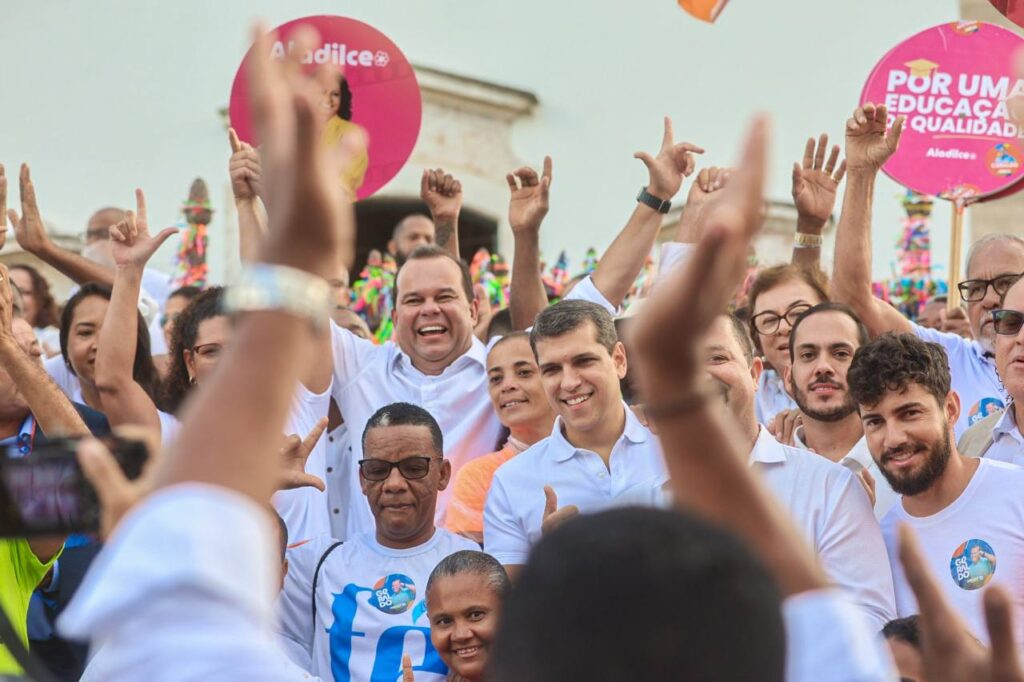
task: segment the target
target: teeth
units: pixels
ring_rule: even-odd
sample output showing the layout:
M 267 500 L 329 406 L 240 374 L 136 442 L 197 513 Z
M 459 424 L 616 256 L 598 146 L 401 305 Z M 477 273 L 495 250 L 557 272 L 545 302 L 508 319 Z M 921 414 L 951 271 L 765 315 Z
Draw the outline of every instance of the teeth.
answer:
M 566 400 L 565 402 L 570 405 L 574 406 L 582 403 L 587 400 L 590 396 L 579 396 Z
M 517 401 L 511 401 L 503 404 L 503 407 L 507 408 L 520 405 L 524 403 L 524 401 L 520 401 L 516 400 Z
M 475 654 L 481 647 L 468 647 L 470 648 L 459 649 L 455 650 L 455 654 L 459 656 L 467 656 Z

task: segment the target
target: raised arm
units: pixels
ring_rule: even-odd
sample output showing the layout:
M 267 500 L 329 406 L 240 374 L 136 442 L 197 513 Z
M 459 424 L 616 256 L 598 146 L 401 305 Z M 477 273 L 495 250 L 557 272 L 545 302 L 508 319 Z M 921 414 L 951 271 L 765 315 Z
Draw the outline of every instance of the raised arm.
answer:
M 827 134 L 822 134 L 816 142 L 813 138 L 807 138 L 802 163 L 794 163 L 792 178 L 792 195 L 797 211 L 796 239 L 791 263 L 810 269 L 820 269 L 820 258 L 822 233 L 835 205 L 837 189 L 846 171 L 845 161 L 837 167 L 840 151 L 838 144 L 833 146 L 827 160 L 825 156 L 829 140 Z
M 300 76 L 299 57 L 320 41 L 315 31 L 305 28 L 292 33 L 296 47 L 282 63 L 269 58 L 275 35 L 256 29 L 250 59 L 250 99 L 261 148 L 269 232 L 259 265 L 292 269 L 266 271 L 270 277 L 290 276 L 294 283 L 302 281 L 308 295 L 289 300 L 323 299 L 322 322 L 326 321 L 328 291 L 326 280 L 339 262 L 350 264 L 354 245 L 352 210 L 339 184 L 338 155 L 328 153 L 319 143 L 315 110 L 321 91 L 338 77 L 328 66 L 322 66 L 311 80 Z M 280 436 L 300 374 L 310 367 L 318 335 L 308 315 L 260 304 L 253 296 L 237 315 L 232 344 L 212 378 L 185 408 L 183 426 L 157 479 L 160 486 L 196 480 L 234 489 L 264 504 L 278 485 Z M 260 278 L 254 273 L 245 284 L 260 288 Z M 349 150 L 352 159 L 359 150 Z
M 639 201 L 628 222 L 602 256 L 592 277 L 595 285 L 608 301 L 617 307 L 623 302 L 652 249 L 662 223 L 663 213 Z M 680 189 L 683 179 L 691 174 L 696 166 L 693 154 L 703 153 L 703 149 L 687 142 L 675 144 L 671 118 L 665 117 L 662 145 L 656 157 L 644 152 L 636 152 L 633 157 L 640 159 L 648 169 L 649 177 L 646 191 L 658 200 L 670 201 Z
M 136 352 L 139 314 L 138 304 L 144 267 L 153 254 L 178 229 L 167 228 L 154 237 L 149 234 L 145 198 L 141 189 L 136 189 L 137 214 L 129 211 L 125 219 L 110 228 L 111 253 L 115 263 L 115 274 L 111 299 L 99 334 L 95 367 L 95 380 L 104 411 L 111 425 L 135 424 L 149 427 L 160 433 L 160 423 L 157 408 L 146 390 L 134 380 L 133 371 Z
M 266 237 L 267 227 L 260 199 L 261 191 L 261 166 L 259 154 L 252 146 L 239 140 L 236 132 L 232 127 L 229 131 L 229 140 L 232 152 L 229 162 L 229 175 L 238 218 L 240 259 L 244 264 L 255 261 Z
M 424 170 L 421 179 L 421 197 L 427 205 L 435 225 L 435 244 L 446 249 L 457 259 L 460 258 L 458 235 L 458 221 L 463 199 L 461 183 L 453 176 L 440 168 L 432 170 Z
M 0 263 L 0 362 L 27 403 L 42 432 L 51 437 L 88 435 L 89 431 L 86 425 L 65 394 L 50 378 L 41 365 L 33 360 L 18 343 L 12 330 L 13 308 L 13 295 L 8 268 Z
M 511 322 L 513 330 L 524 330 L 530 326 L 538 314 L 546 308 L 548 301 L 541 275 L 539 237 L 540 227 L 549 209 L 549 193 L 552 180 L 552 159 L 547 155 L 544 160 L 543 173 L 540 177 L 532 168 L 522 167 L 508 174 L 506 178 L 511 193 L 509 205 L 509 220 L 514 240 L 514 251 L 509 300 Z
M 705 378 L 699 354 L 702 339 L 722 312 L 745 274 L 747 250 L 762 221 L 763 190 L 767 151 L 767 122 L 758 119 L 748 137 L 740 164 L 718 199 L 709 206 L 696 252 L 684 267 L 674 272 L 649 297 L 647 306 L 635 322 L 633 343 L 649 416 L 655 421 L 678 504 L 726 527 L 743 538 L 777 580 L 785 596 L 824 587 L 828 582 L 805 542 L 749 468 L 743 446 L 735 439 L 737 431 L 725 422 L 724 412 Z
M 34 187 L 27 164 L 22 164 L 19 178 L 22 216 L 13 209 L 8 209 L 8 215 L 14 228 L 16 239 L 25 251 L 34 255 L 74 281 L 79 284 L 92 281 L 110 285 L 113 281 L 113 271 L 82 256 L 61 248 L 49 239 L 39 211 Z
M 833 300 L 850 305 L 874 336 L 888 331 L 911 332 L 910 323 L 896 310 L 884 302 L 874 297 L 871 286 L 872 261 L 871 228 L 871 215 L 875 182 L 879 169 L 896 151 L 904 123 L 904 117 L 897 118 L 891 130 L 886 132 L 887 108 L 867 104 L 855 110 L 846 127 L 846 152 L 848 173 L 842 211 L 837 230 L 831 295 Z

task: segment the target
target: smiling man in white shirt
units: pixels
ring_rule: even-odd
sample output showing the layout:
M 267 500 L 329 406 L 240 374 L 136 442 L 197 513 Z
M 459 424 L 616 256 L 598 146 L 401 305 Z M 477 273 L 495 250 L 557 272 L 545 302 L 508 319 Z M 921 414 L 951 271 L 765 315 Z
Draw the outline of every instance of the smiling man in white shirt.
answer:
M 786 380 L 801 412 L 803 425 L 794 430 L 794 442 L 799 447 L 808 449 L 847 468 L 862 480 L 871 497 L 876 518 L 881 518 L 898 500 L 898 496 L 881 474 L 868 449 L 856 403 L 849 394 L 846 378 L 847 371 L 857 349 L 869 341 L 868 331 L 848 306 L 836 303 L 823 303 L 807 310 L 795 322 L 789 337 L 791 362 L 786 371 Z
M 545 392 L 557 416 L 551 435 L 501 466 L 495 474 L 484 510 L 484 548 L 512 572 L 526 562 L 530 548 L 540 538 L 550 514 L 573 507 L 586 514 L 615 505 L 615 499 L 636 485 L 651 485 L 665 474 L 659 443 L 623 402 L 619 381 L 626 373 L 625 347 L 617 339 L 613 319 L 601 306 L 583 301 L 563 301 L 545 310 L 538 318 L 530 334 Z M 550 486 L 554 494 L 545 499 L 545 486 Z

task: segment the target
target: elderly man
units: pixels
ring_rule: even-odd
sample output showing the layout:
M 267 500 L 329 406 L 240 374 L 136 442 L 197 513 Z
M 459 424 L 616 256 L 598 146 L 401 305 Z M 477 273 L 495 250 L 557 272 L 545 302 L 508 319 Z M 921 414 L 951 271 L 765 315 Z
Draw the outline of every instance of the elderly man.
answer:
M 340 543 L 324 535 L 289 551 L 289 569 L 283 594 L 283 631 L 287 649 L 294 663 L 318 676 L 338 682 L 350 680 L 395 680 L 400 674 L 403 653 L 416 655 L 417 679 L 443 681 L 448 671 L 430 641 L 430 625 L 426 616 L 424 587 L 432 569 L 445 557 L 462 549 L 479 549 L 474 542 L 433 525 L 438 493 L 446 488 L 451 478 L 451 464 L 444 456 L 443 436 L 437 422 L 425 409 L 405 403 L 397 403 L 380 408 L 368 421 L 362 435 L 363 458 L 359 463 L 359 483 L 375 518 L 375 530 Z

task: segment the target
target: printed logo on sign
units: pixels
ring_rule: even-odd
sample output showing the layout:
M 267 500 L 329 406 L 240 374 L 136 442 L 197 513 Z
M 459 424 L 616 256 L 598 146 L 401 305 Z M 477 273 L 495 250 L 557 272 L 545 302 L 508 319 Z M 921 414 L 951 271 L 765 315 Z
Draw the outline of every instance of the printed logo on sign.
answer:
M 1003 409 L 1005 405 L 999 398 L 988 397 L 981 400 L 973 406 L 969 412 L 968 419 L 969 425 L 973 425 L 979 421 Z
M 988 153 L 986 158 L 988 166 L 992 173 L 999 176 L 1009 176 L 1016 172 L 1020 166 L 1020 153 L 1013 144 L 1000 142 L 995 145 Z
M 370 50 L 349 49 L 349 46 L 344 43 L 331 42 L 323 44 L 320 48 L 306 52 L 301 61 L 302 64 L 332 64 L 351 67 L 358 66 L 368 66 L 385 67 L 389 63 L 390 57 L 386 51 L 379 50 L 375 53 Z M 271 58 L 282 59 L 294 50 L 294 41 L 288 41 L 287 51 L 282 41 L 276 41 L 272 47 L 271 52 Z
M 975 21 L 961 21 L 954 24 L 954 30 L 957 34 L 964 35 L 969 35 L 977 32 L 980 27 L 979 22 Z
M 971 539 L 959 545 L 953 554 L 950 564 L 951 576 L 959 587 L 965 590 L 976 590 L 988 585 L 996 569 L 997 560 L 993 548 L 985 540 Z
M 401 614 L 410 608 L 416 599 L 416 587 L 411 578 L 402 574 L 390 574 L 378 580 L 374 585 L 369 603 L 380 611 L 390 615 Z

